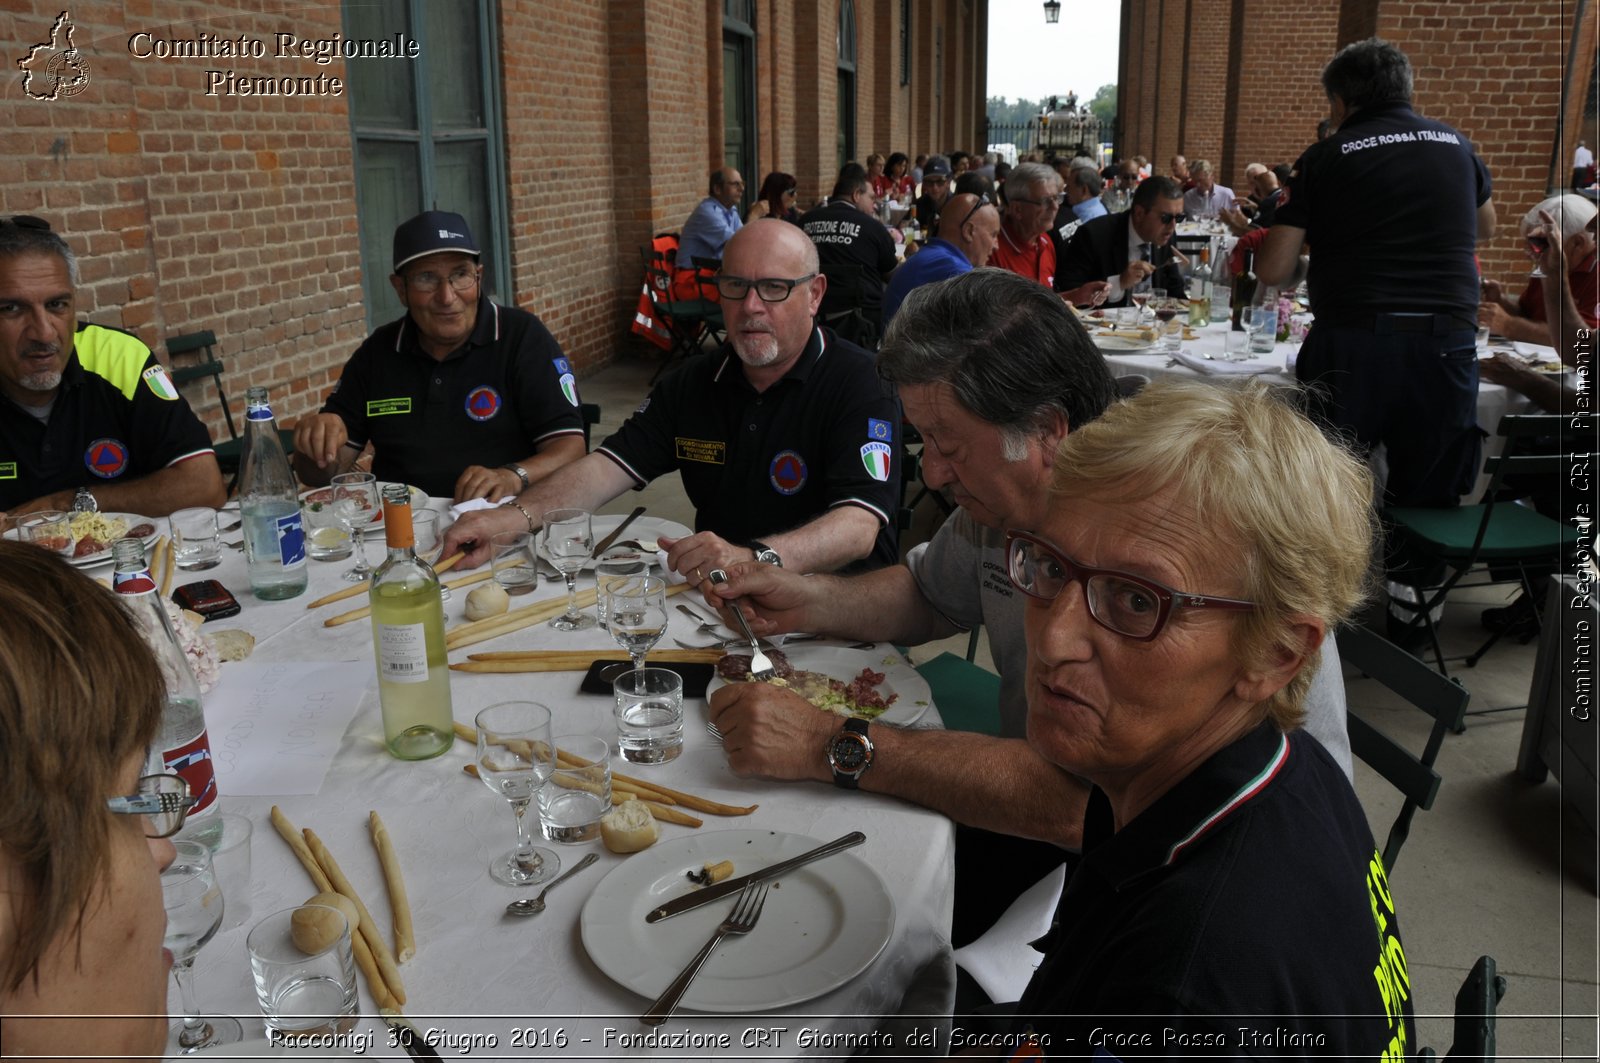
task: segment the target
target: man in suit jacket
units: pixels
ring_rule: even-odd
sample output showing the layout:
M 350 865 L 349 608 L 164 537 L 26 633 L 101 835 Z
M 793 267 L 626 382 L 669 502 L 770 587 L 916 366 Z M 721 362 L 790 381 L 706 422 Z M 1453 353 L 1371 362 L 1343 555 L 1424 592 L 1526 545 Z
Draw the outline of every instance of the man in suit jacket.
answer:
M 1138 185 L 1130 211 L 1097 217 L 1080 225 L 1065 246 L 1054 277 L 1056 290 L 1071 290 L 1091 281 L 1105 280 L 1109 285 L 1105 306 L 1127 306 L 1129 291 L 1144 277 L 1151 274 L 1154 288 L 1177 298 L 1186 295 L 1179 257 L 1172 243 L 1178 219 L 1182 216 L 1182 191 L 1175 181 L 1166 177 L 1150 177 Z

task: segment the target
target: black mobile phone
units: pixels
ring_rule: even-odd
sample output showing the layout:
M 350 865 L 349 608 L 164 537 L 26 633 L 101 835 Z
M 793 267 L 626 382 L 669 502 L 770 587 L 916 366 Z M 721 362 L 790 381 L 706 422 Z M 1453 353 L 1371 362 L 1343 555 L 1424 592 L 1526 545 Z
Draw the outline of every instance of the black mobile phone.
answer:
M 172 600 L 182 608 L 199 614 L 207 621 L 235 616 L 241 612 L 241 606 L 235 597 L 217 580 L 202 580 L 183 585 L 173 590 Z
M 613 683 L 618 676 L 632 669 L 631 661 L 596 660 L 591 664 L 580 686 L 581 692 L 609 696 L 613 694 Z M 647 662 L 647 666 L 665 668 L 678 673 L 684 682 L 684 698 L 703 698 L 714 671 L 714 666 L 708 663 Z

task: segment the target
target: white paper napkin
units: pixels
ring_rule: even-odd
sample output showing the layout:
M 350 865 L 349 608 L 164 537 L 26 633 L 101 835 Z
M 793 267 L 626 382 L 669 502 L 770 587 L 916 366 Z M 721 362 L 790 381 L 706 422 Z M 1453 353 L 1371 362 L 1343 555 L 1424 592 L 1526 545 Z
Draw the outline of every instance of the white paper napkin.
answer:
M 1231 362 L 1219 360 L 1209 360 L 1180 350 L 1172 356 L 1180 364 L 1206 375 L 1253 375 L 1282 372 L 1282 367 L 1274 362 L 1260 360 L 1240 362 Z
M 668 555 L 666 550 L 659 548 L 656 552 L 657 564 L 663 576 L 669 585 L 679 584 L 687 582 L 687 578 L 671 569 L 668 565 Z
M 511 500 L 516 496 L 506 496 L 496 502 L 483 499 L 472 499 L 458 504 L 454 504 L 450 507 L 449 512 L 453 520 L 458 519 L 466 513 L 481 509 L 494 508 Z

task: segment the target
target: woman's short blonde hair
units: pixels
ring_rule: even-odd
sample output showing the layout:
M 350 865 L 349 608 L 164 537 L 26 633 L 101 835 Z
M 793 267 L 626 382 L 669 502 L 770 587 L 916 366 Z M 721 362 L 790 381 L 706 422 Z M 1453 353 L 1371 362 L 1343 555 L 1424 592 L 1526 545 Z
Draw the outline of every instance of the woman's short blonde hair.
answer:
M 1290 628 L 1297 617 L 1317 617 L 1330 632 L 1358 609 L 1372 587 L 1371 560 L 1376 527 L 1371 476 L 1365 465 L 1334 443 L 1276 393 L 1256 381 L 1235 387 L 1186 382 L 1157 382 L 1134 398 L 1111 406 L 1100 418 L 1068 433 L 1055 457 L 1052 496 L 1132 503 L 1173 488 L 1175 504 L 1186 508 L 1208 535 L 1209 553 L 1231 562 L 1241 584 L 1236 588 L 1181 588 L 1199 593 L 1237 593 L 1258 607 L 1240 616 L 1231 650 L 1246 667 L 1267 665 L 1279 647 L 1292 646 Z M 1302 723 L 1304 697 L 1320 660 L 1320 649 L 1312 654 L 1291 682 L 1268 701 L 1267 715 L 1286 731 Z
M 0 615 L 7 619 L 0 642 L 0 884 L 10 925 L 0 929 L 0 995 L 16 991 L 37 968 L 48 949 L 57 947 L 80 924 L 103 887 L 109 858 L 111 816 L 103 802 L 114 794 L 130 759 L 141 758 L 156 734 L 167 690 L 157 661 L 113 593 L 77 571 L 59 557 L 34 546 L 0 541 Z

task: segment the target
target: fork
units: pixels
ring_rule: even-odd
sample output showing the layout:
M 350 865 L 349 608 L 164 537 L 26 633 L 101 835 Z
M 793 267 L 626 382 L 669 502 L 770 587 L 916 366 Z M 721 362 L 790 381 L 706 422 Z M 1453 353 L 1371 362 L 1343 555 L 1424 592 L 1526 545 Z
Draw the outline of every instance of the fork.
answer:
M 736 603 L 730 602 L 733 614 L 748 640 L 752 653 L 750 673 L 751 679 L 757 681 L 765 681 L 772 678 L 775 670 L 769 658 L 762 652 L 759 642 L 752 632 Z M 715 584 L 725 583 L 729 577 L 723 569 L 713 569 L 707 576 Z
M 769 885 L 750 882 L 740 892 L 734 908 L 699 952 L 682 972 L 640 1018 L 641 1023 L 651 1026 L 661 1026 L 666 1021 L 715 948 L 726 936 L 747 934 L 754 928 L 761 913 Z
M 688 617 L 697 624 L 696 633 L 716 636 L 716 629 L 721 626 L 720 623 L 706 620 L 703 616 L 686 605 L 679 602 L 676 607 L 679 612 Z

